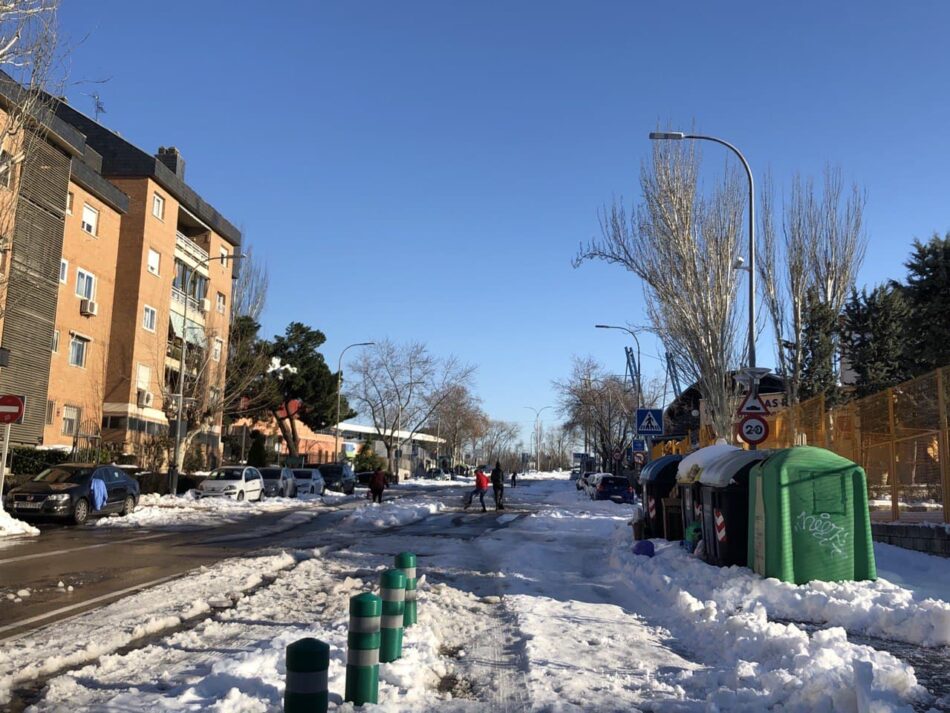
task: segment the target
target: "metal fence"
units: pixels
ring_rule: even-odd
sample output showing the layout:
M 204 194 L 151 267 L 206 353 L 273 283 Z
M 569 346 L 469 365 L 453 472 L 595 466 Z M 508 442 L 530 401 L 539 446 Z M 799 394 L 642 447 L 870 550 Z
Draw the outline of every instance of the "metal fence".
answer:
M 867 474 L 870 507 L 876 519 L 932 520 L 950 522 L 950 434 L 947 429 L 950 418 L 950 365 L 873 395 L 828 409 L 823 395 L 800 403 L 769 417 L 770 435 L 760 448 L 779 448 L 803 444 L 825 447 L 861 465 Z M 692 439 L 688 436 L 681 441 L 667 443 L 653 455 L 688 452 Z M 701 446 L 714 442 L 707 429 L 701 429 L 698 440 Z

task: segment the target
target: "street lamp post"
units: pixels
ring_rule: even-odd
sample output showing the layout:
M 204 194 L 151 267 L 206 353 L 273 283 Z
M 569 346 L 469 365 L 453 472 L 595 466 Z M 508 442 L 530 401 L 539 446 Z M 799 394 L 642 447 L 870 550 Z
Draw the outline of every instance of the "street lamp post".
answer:
M 215 257 L 209 256 L 196 262 L 195 267 L 189 271 L 186 277 L 184 286 L 184 300 L 182 338 L 182 345 L 180 357 L 179 379 L 177 401 L 177 414 L 175 432 L 175 438 L 174 459 L 170 489 L 172 495 L 177 494 L 178 477 L 182 464 L 182 437 L 181 430 L 184 413 L 184 386 L 186 371 L 187 339 L 188 323 L 188 310 L 192 281 L 199 268 L 213 261 L 220 261 L 223 266 L 226 262 L 246 258 L 245 254 L 228 254 Z
M 648 137 L 652 140 L 704 140 L 713 142 L 721 145 L 732 151 L 740 160 L 747 174 L 749 194 L 748 226 L 749 240 L 748 250 L 749 262 L 747 268 L 749 276 L 748 355 L 748 366 L 750 375 L 750 391 L 754 399 L 758 392 L 759 378 L 756 377 L 755 316 L 756 282 L 756 254 L 755 237 L 754 181 L 752 171 L 747 160 L 737 147 L 726 141 L 716 137 L 705 135 L 689 134 L 682 132 L 651 132 Z M 752 445 L 753 451 L 756 446 Z
M 536 466 L 539 472 L 541 471 L 540 453 L 541 445 L 541 431 L 540 427 L 541 423 L 540 419 L 540 415 L 543 411 L 553 407 L 549 405 L 539 409 L 529 406 L 524 407 L 536 413 L 535 430 L 536 452 Z
M 335 458 L 340 458 L 340 422 L 341 400 L 342 370 L 342 363 L 343 357 L 347 350 L 354 347 L 365 346 L 370 346 L 375 344 L 375 342 L 364 342 L 351 344 L 344 348 L 339 357 L 338 364 L 337 394 L 336 413 L 335 438 Z
M 605 329 L 613 329 L 627 332 L 633 339 L 637 348 L 636 375 L 637 385 L 636 383 L 637 395 L 637 408 L 641 405 L 642 398 L 641 361 L 641 354 L 639 342 L 637 335 L 635 331 L 626 327 L 598 324 L 594 328 Z

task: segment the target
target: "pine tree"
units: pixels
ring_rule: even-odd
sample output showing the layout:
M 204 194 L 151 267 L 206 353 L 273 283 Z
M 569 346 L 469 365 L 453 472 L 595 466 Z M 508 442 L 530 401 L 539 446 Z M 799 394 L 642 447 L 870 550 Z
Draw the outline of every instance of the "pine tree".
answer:
M 373 449 L 369 442 L 364 442 L 361 446 L 353 463 L 354 471 L 361 472 L 375 471 L 378 468 L 386 466 L 385 460 L 375 454 Z
M 907 355 L 912 361 L 912 376 L 919 375 L 950 364 L 950 292 L 950 232 L 943 238 L 936 234 L 926 243 L 914 242 L 912 255 L 905 265 L 909 272 L 903 291 L 910 314 L 911 323 L 908 332 L 908 344 Z
M 838 384 L 835 366 L 835 351 L 838 329 L 838 316 L 830 305 L 821 301 L 816 290 L 809 290 L 805 302 L 803 318 L 801 379 L 799 389 L 799 397 L 803 400 L 822 394 L 832 403 L 838 399 Z
M 843 338 L 844 352 L 850 367 L 856 373 L 856 396 L 861 397 L 876 393 L 910 378 L 909 367 L 905 354 L 907 346 L 905 336 L 910 324 L 910 311 L 900 285 L 883 285 L 874 288 L 869 295 L 865 289 L 859 294 L 854 292 L 845 307 Z

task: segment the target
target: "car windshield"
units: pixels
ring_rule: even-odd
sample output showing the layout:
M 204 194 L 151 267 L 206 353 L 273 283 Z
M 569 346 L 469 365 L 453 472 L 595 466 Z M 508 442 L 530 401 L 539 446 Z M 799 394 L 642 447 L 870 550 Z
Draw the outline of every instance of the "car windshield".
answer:
M 211 472 L 208 476 L 208 480 L 241 480 L 242 476 L 243 468 L 219 468 Z
M 53 467 L 45 470 L 32 479 L 34 482 L 55 483 L 80 483 L 90 475 L 92 468 L 75 468 Z
M 295 478 L 300 479 L 312 479 L 312 472 L 308 470 L 295 470 L 293 471 Z
M 280 468 L 263 468 L 259 469 L 261 474 L 264 479 L 273 480 L 280 479 L 282 471 Z

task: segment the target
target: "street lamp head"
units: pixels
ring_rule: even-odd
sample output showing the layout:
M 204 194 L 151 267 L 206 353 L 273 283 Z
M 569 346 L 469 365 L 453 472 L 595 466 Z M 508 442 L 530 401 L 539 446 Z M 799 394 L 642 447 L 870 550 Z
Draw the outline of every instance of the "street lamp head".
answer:
M 685 132 L 650 132 L 649 139 L 654 140 L 681 140 L 685 138 Z
M 605 329 L 612 328 L 611 326 L 602 324 L 593 325 L 595 326 L 595 328 Z
M 745 269 L 744 265 L 745 263 L 744 257 L 740 255 L 735 260 L 732 267 L 736 270 Z

